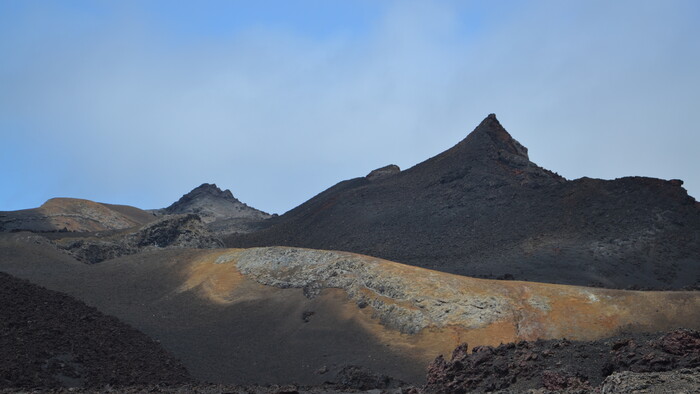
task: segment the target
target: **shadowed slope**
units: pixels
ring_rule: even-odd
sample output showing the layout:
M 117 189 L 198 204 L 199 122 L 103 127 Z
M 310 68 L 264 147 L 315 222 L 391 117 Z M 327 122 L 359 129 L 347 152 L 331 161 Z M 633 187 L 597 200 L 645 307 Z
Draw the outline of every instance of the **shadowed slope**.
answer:
M 621 329 L 655 331 L 678 327 L 700 328 L 700 294 L 696 292 L 635 292 L 546 284 L 467 278 L 350 253 L 288 248 L 259 248 L 240 250 L 161 250 L 124 257 L 89 266 L 75 263 L 47 243 L 38 245 L 24 234 L 7 234 L 0 238 L 1 270 L 68 293 L 131 324 L 160 341 L 169 350 L 178 356 L 196 378 L 225 383 L 290 383 L 316 384 L 333 380 L 347 365 L 357 365 L 412 383 L 422 383 L 427 363 L 465 341 L 473 345 L 492 345 L 524 339 L 551 338 L 593 339 L 613 335 Z
M 182 215 L 168 215 L 136 229 L 107 233 L 91 233 L 84 237 L 78 236 L 73 236 L 62 239 L 55 236 L 54 244 L 70 253 L 81 261 L 91 264 L 125 255 L 135 254 L 143 251 L 161 248 L 222 248 L 222 242 L 213 236 L 204 226 L 199 216 L 192 214 L 184 214 Z
M 265 286 L 245 278 L 240 281 L 235 294 L 226 297 L 236 301 L 224 304 L 212 301 L 205 293 L 204 286 L 189 287 L 192 268 L 217 257 L 209 251 L 183 250 L 163 250 L 122 257 L 95 265 L 86 265 L 73 260 L 49 243 L 40 243 L 36 235 L 19 233 L 15 234 L 0 234 L 0 257 L 0 271 L 5 271 L 55 290 L 63 291 L 132 325 L 155 339 L 179 358 L 195 378 L 222 383 L 291 383 L 316 384 L 336 380 L 346 366 L 358 365 L 408 381 L 423 382 L 427 357 L 418 362 L 375 339 L 364 327 L 363 321 L 379 327 L 379 322 L 358 315 L 355 304 L 347 300 L 342 292 L 329 291 L 327 295 L 312 300 L 304 296 L 302 289 L 281 289 Z M 223 273 L 230 273 L 231 265 L 212 265 Z M 215 282 L 224 284 L 231 280 L 223 274 Z M 305 311 L 314 313 L 304 319 Z
M 0 272 L 0 361 L 0 388 L 66 387 L 102 387 L 106 385 L 161 384 L 181 384 L 192 380 L 183 366 L 150 338 L 112 317 L 104 315 L 67 295 L 48 290 Z
M 531 162 L 524 147 L 512 138 L 493 115 L 489 115 L 474 131 L 454 147 L 405 171 L 378 178 L 357 178 L 339 183 L 278 218 L 270 219 L 270 228 L 251 234 L 230 236 L 226 240 L 228 246 L 240 247 L 280 245 L 351 251 L 456 274 L 496 278 L 503 277 L 543 282 L 623 288 L 675 289 L 700 285 L 700 207 L 681 186 L 683 182 L 636 177 L 605 181 L 585 178 L 569 181 Z

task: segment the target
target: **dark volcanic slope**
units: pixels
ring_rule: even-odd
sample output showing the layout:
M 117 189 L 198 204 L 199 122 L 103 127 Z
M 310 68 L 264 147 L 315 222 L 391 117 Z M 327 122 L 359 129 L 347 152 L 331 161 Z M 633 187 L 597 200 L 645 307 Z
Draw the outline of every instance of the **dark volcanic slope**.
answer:
M 270 287 L 239 277 L 228 264 L 202 264 L 201 259 L 216 252 L 209 250 L 182 250 L 164 249 L 130 255 L 92 265 L 80 263 L 34 233 L 0 234 L 0 270 L 74 297 L 133 326 L 152 338 L 159 340 L 163 347 L 177 356 L 195 379 L 228 384 L 321 384 L 326 381 L 340 381 L 344 367 L 356 365 L 416 384 L 424 382 L 426 359 L 411 357 L 377 339 L 365 326 L 369 318 L 359 314 L 357 306 L 340 293 L 334 292 L 311 299 L 304 295 L 302 289 L 284 289 Z M 194 269 L 203 265 L 214 271 L 220 270 L 223 275 L 193 288 L 181 288 Z M 240 285 L 233 296 L 223 296 L 224 303 L 211 301 L 205 294 L 222 286 L 224 290 L 234 282 Z
M 681 186 L 682 181 L 632 177 L 607 181 L 586 178 L 570 181 L 531 162 L 524 147 L 512 138 L 493 115 L 489 115 L 478 127 L 456 146 L 405 171 L 380 177 L 357 178 L 339 183 L 280 217 L 271 219 L 269 228 L 253 234 L 231 236 L 227 240 L 228 247 L 282 245 L 352 251 L 428 268 L 464 275 L 513 278 L 521 280 L 626 288 L 633 287 L 661 289 L 697 286 L 700 282 L 700 207 Z
M 187 372 L 178 361 L 168 354 L 155 342 L 142 333 L 66 295 L 49 290 L 0 272 L 0 366 L 0 388 L 41 387 L 95 387 L 110 385 L 156 384 L 160 383 L 173 384 L 184 383 L 191 380 Z

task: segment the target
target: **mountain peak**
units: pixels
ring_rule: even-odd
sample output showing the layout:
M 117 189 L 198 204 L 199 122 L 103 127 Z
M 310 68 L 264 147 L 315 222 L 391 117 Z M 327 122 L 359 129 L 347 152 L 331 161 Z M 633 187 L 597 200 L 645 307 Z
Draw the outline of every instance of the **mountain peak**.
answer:
M 495 114 L 491 113 L 480 122 L 478 126 L 461 141 L 451 148 L 426 162 L 430 162 L 435 159 L 446 167 L 457 167 L 478 163 L 491 163 L 495 161 L 506 161 L 519 166 L 525 166 L 529 164 L 528 149 L 521 144 L 510 135 L 497 119 Z
M 450 183 L 458 179 L 476 184 L 484 184 L 481 180 L 485 176 L 493 179 L 497 178 L 508 183 L 537 187 L 551 183 L 559 183 L 565 181 L 561 176 L 538 166 L 529 160 L 528 149 L 512 137 L 499 122 L 495 114 L 489 114 L 478 126 L 461 141 L 451 148 L 430 159 L 425 161 L 406 171 L 408 173 L 422 174 L 422 178 L 431 183 L 437 178 L 441 184 Z
M 528 153 L 528 149 L 512 137 L 501 124 L 494 113 L 491 113 L 458 145 L 475 143 L 481 145 L 481 149 L 488 150 L 494 150 L 512 155 L 520 156 L 525 159 L 529 160 Z M 479 139 L 483 141 L 474 141 Z
M 212 196 L 232 200 L 238 201 L 233 195 L 231 191 L 227 189 L 225 190 L 220 189 L 216 184 L 203 183 L 185 195 L 183 198 L 187 196 L 211 195 Z
M 230 190 L 221 190 L 216 184 L 204 183 L 185 194 L 178 201 L 174 203 L 165 210 L 171 213 L 190 213 L 193 206 L 208 205 L 217 202 L 229 204 L 242 204 L 239 200 L 235 198 Z
M 265 219 L 271 215 L 251 207 L 235 198 L 230 190 L 221 190 L 216 184 L 204 183 L 184 195 L 177 201 L 168 207 L 163 209 L 163 213 L 172 214 L 194 213 L 199 215 L 205 223 L 210 223 L 214 221 L 239 218 L 258 219 Z
M 214 183 L 204 183 L 194 189 L 192 190 L 214 190 L 221 191 L 221 189 Z

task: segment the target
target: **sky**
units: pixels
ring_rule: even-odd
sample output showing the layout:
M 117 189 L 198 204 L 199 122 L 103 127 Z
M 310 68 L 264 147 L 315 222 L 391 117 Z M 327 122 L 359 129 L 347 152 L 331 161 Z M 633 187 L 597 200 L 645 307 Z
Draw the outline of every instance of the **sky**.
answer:
M 0 0 L 0 211 L 37 207 L 51 197 L 72 197 L 145 208 L 164 208 L 201 183 L 215 183 L 247 204 L 270 213 L 283 213 L 340 181 L 361 176 L 390 163 L 406 169 L 457 144 L 489 113 L 496 113 L 503 126 L 529 150 L 530 160 L 569 179 L 588 177 L 608 179 L 634 175 L 683 180 L 690 195 L 700 199 L 700 1 L 621 1 L 387 1 L 371 0 L 231 1 L 123 0 L 65 1 Z

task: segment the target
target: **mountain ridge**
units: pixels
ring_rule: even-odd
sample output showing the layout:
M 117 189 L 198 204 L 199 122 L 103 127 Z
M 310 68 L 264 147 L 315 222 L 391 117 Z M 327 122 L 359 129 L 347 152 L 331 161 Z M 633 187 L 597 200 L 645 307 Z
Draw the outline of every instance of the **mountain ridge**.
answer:
M 197 214 L 212 232 L 219 234 L 228 233 L 241 233 L 250 232 L 258 229 L 261 223 L 274 216 L 249 206 L 236 198 L 230 190 L 222 190 L 216 184 L 204 183 L 184 195 L 178 200 L 166 208 L 151 210 L 157 215 L 190 214 Z
M 215 184 L 204 183 L 184 195 L 177 201 L 167 207 L 162 209 L 163 213 L 172 214 L 196 213 L 206 222 L 212 222 L 218 219 L 225 218 L 268 218 L 272 215 L 251 207 L 234 197 L 230 189 L 222 190 Z
M 132 206 L 101 203 L 83 199 L 59 197 L 50 199 L 37 208 L 14 211 L 0 211 L 0 231 L 25 231 L 48 232 L 64 231 L 73 232 L 86 232 L 112 230 L 120 230 L 143 225 L 153 221 L 157 218 L 152 213 Z
M 700 285 L 700 207 L 676 179 L 670 181 L 641 177 L 630 177 L 607 181 L 587 178 L 569 180 L 530 161 L 526 148 L 508 133 L 492 113 L 455 146 L 408 169 L 372 181 L 361 177 L 340 182 L 277 218 L 270 220 L 267 227 L 254 233 L 228 236 L 225 241 L 229 247 L 243 247 L 279 245 L 350 251 L 461 275 L 496 278 L 511 277 L 521 280 L 608 287 L 669 289 Z

